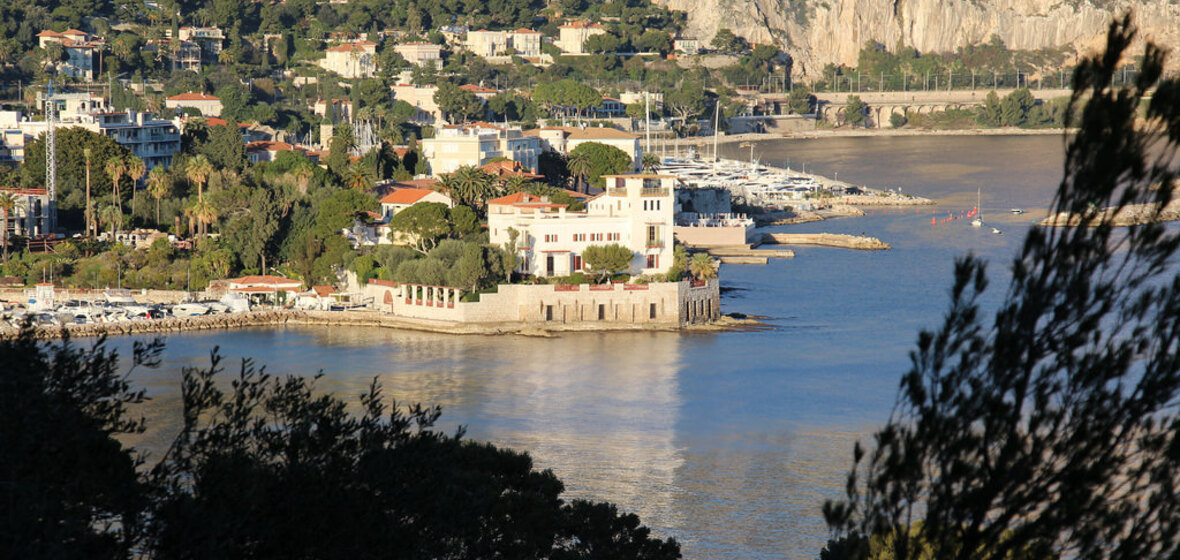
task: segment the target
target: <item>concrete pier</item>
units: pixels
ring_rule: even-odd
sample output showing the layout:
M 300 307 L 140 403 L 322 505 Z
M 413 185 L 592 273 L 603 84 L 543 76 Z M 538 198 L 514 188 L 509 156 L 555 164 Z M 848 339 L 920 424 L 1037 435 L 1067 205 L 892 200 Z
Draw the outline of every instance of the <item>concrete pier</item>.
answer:
M 766 233 L 763 237 L 763 243 L 768 244 L 791 245 L 812 245 L 863 250 L 884 250 L 891 249 L 890 245 L 876 238 L 852 235 L 823 233 L 815 234 L 800 234 Z

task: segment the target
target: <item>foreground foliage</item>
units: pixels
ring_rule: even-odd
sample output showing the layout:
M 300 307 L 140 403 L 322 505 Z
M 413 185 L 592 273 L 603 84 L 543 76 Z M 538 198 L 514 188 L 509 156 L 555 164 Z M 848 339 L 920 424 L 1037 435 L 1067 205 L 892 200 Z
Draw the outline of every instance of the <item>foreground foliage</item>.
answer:
M 78 349 L 68 341 L 52 346 L 36 341 L 27 329 L 17 339 L 0 342 L 0 441 L 6 452 L 0 455 L 0 501 L 21 506 L 0 509 L 0 549 L 6 557 L 57 558 L 550 558 L 680 558 L 677 542 L 653 538 L 635 515 L 621 513 L 611 504 L 561 500 L 562 484 L 549 470 L 536 471 L 529 455 L 464 439 L 462 430 L 452 436 L 433 430 L 440 408 L 389 405 L 375 382 L 360 399 L 360 414 L 353 414 L 344 400 L 317 392 L 314 379 L 271 376 L 247 360 L 228 384 L 216 349 L 209 368 L 185 368 L 182 383 L 182 426 L 168 451 L 149 472 L 136 472 L 140 461 L 113 436 L 141 431 L 144 422 L 128 418 L 128 407 L 145 399 L 143 393 L 131 388 L 115 354 L 100 340 L 90 349 Z M 133 367 L 158 365 L 162 344 L 136 345 Z
M 1156 224 L 1117 230 L 1111 227 L 1032 229 L 1012 266 L 1013 280 L 990 325 L 985 326 L 979 298 L 988 285 L 984 264 L 971 256 L 958 261 L 950 308 L 940 329 L 920 334 L 912 370 L 903 377 L 895 415 L 875 436 L 875 447 L 867 457 L 858 444 L 845 501 L 824 505 L 828 524 L 848 539 L 834 542 L 827 552 L 841 551 L 848 558 L 868 558 L 863 536 L 884 537 L 890 550 L 872 557 L 1001 559 L 1055 556 L 1074 558 L 1174 558 L 1180 555 L 1180 411 L 1177 406 L 1180 389 L 1180 275 L 1175 274 L 1176 233 Z M 1075 75 L 1071 112 L 1087 103 L 1067 120 L 1081 127 L 1068 146 L 1064 176 L 1053 205 L 1054 211 L 1081 214 L 1087 222 L 1102 207 L 1154 202 L 1163 206 L 1172 199 L 1176 152 L 1180 139 L 1180 82 L 1160 79 L 1164 54 L 1148 44 L 1139 82 L 1122 90 L 1112 86 L 1116 66 L 1136 35 L 1128 18 L 1112 24 L 1105 54 L 1084 62 Z M 1135 123 L 1140 103 L 1147 91 L 1154 90 L 1143 126 Z

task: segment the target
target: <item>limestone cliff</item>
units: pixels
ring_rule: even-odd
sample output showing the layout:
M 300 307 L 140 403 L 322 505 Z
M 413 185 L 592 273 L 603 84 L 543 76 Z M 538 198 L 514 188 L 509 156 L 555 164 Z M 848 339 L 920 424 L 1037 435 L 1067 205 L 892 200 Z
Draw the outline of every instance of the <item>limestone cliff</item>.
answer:
M 995 34 L 1011 49 L 1028 49 L 1071 46 L 1084 53 L 1101 43 L 1112 16 L 1132 9 L 1143 34 L 1165 47 L 1180 47 L 1180 0 L 655 0 L 674 9 L 689 13 L 689 33 L 708 42 L 719 28 L 727 27 L 754 43 L 776 43 L 795 59 L 795 74 L 814 74 L 828 62 L 855 65 L 859 49 L 870 39 L 892 48 L 900 44 L 913 47 L 922 52 L 951 52 L 962 46 L 985 43 Z M 1172 64 L 1180 62 L 1180 53 L 1175 54 Z

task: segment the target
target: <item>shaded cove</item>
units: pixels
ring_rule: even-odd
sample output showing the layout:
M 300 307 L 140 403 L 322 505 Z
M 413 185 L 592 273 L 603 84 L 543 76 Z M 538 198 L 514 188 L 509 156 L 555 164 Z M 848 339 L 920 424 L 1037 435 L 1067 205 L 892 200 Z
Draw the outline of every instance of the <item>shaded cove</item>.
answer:
M 1057 137 L 909 137 L 826 139 L 759 143 L 754 154 L 766 163 L 799 167 L 859 184 L 891 188 L 935 199 L 938 205 L 917 210 L 877 209 L 867 216 L 776 228 L 772 231 L 862 233 L 890 242 L 894 249 L 875 253 L 799 246 L 796 259 L 773 260 L 767 266 L 723 266 L 723 311 L 764 315 L 773 328 L 756 332 L 688 333 L 572 333 L 549 339 L 514 336 L 445 335 L 366 328 L 289 327 L 170 335 L 163 368 L 133 374 L 153 399 L 142 407 L 150 430 L 131 442 L 158 458 L 178 426 L 180 368 L 208 364 L 210 349 L 219 345 L 231 374 L 242 357 L 250 357 L 273 373 L 323 374 L 319 387 L 353 399 L 375 378 L 401 403 L 422 402 L 444 406 L 439 428 L 448 431 L 466 425 L 470 437 L 530 452 L 540 468 L 552 468 L 567 486 L 567 496 L 608 500 L 638 515 L 661 535 L 678 538 L 687 558 L 815 558 L 827 539 L 819 508 L 825 499 L 840 497 L 853 443 L 886 422 L 919 329 L 936 325 L 946 307 L 954 258 L 970 252 L 989 260 L 993 287 L 983 299 L 994 306 L 1007 283 L 1008 266 L 1031 222 L 1043 217 L 1061 173 L 1063 142 Z M 971 227 L 965 218 L 932 226 L 930 219 L 967 211 L 980 188 L 986 222 L 1004 233 Z M 746 158 L 749 149 L 723 146 L 723 157 Z M 133 338 L 118 338 L 110 343 L 128 355 Z M 1016 217 L 1008 212 L 1013 206 L 1029 211 Z

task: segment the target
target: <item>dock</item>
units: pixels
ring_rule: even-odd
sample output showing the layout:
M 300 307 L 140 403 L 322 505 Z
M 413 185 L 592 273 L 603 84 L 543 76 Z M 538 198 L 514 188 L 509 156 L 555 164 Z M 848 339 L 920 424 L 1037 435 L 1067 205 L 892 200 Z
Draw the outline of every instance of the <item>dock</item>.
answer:
M 787 249 L 755 249 L 748 245 L 732 246 L 704 248 L 708 254 L 719 259 L 722 264 L 751 264 L 766 265 L 771 258 L 795 258 L 795 251 Z
M 766 244 L 789 245 L 810 245 L 843 248 L 858 250 L 885 250 L 892 249 L 890 245 L 876 238 L 870 237 L 841 234 L 820 233 L 816 234 L 800 234 L 764 233 L 762 242 Z

